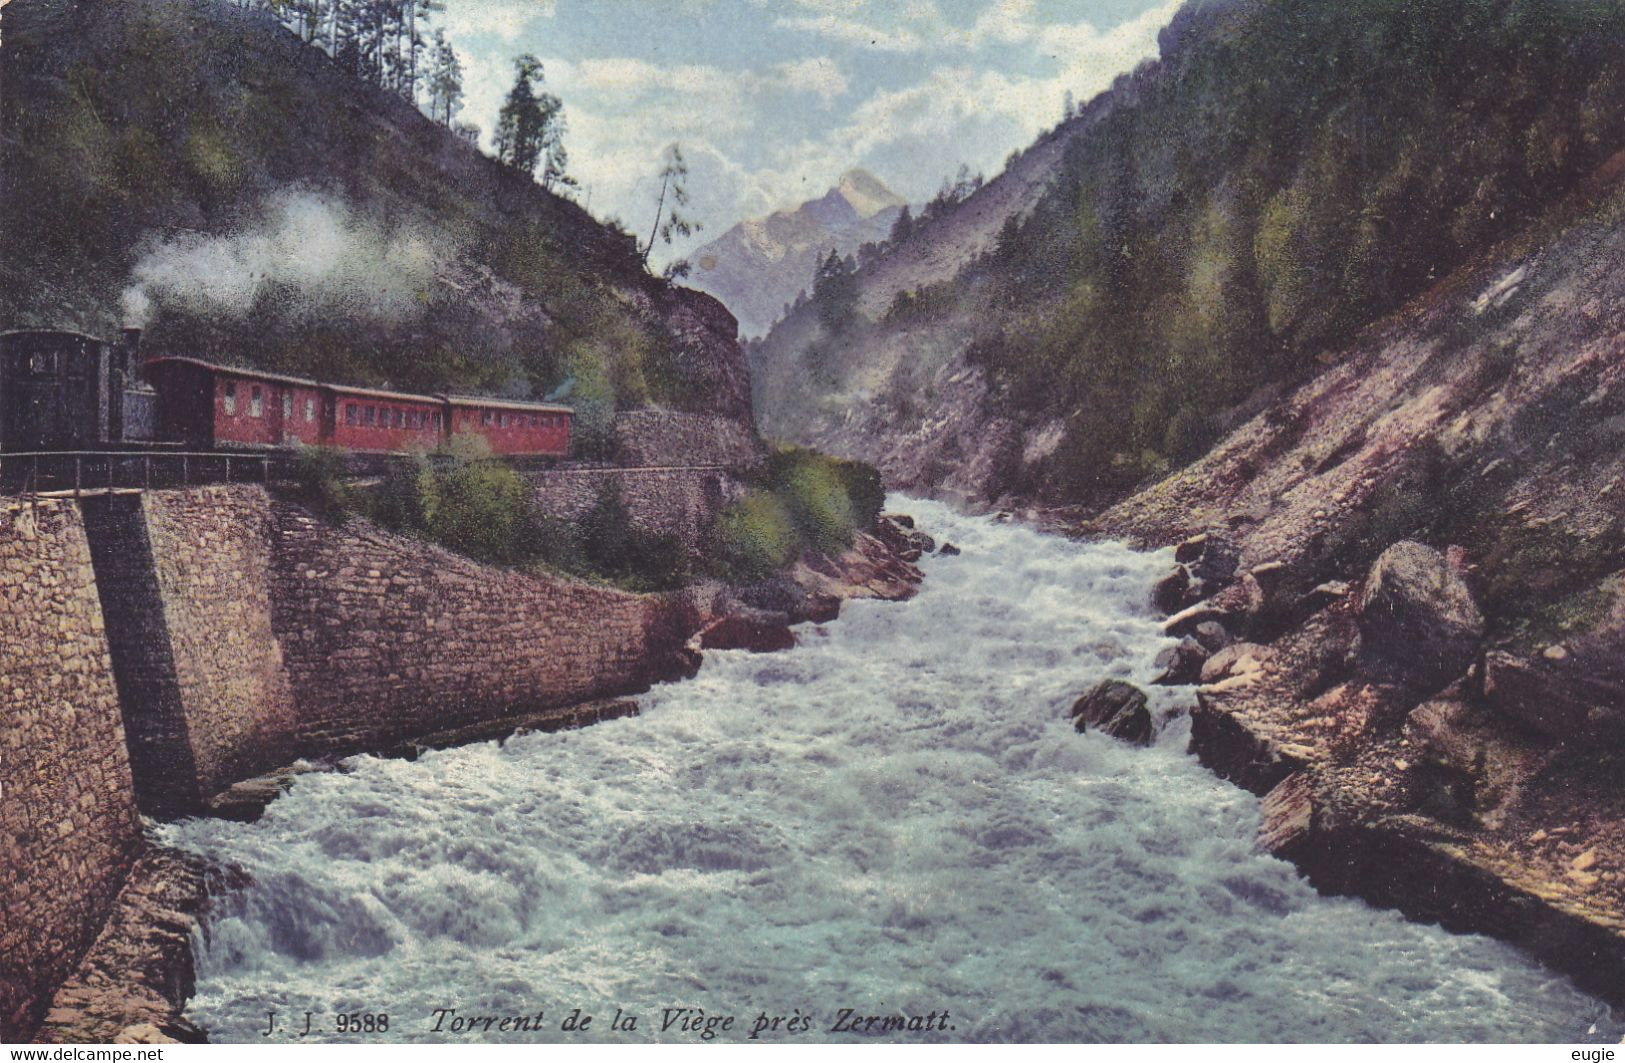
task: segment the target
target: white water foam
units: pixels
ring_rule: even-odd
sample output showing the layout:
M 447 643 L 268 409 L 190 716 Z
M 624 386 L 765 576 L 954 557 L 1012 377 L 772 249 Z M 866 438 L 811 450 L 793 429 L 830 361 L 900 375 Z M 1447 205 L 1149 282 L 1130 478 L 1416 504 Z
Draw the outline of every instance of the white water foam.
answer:
M 165 829 L 166 840 L 246 868 L 254 882 L 213 915 L 189 1015 L 220 1041 L 260 1041 L 268 1010 L 296 1032 L 314 1011 L 317 1039 L 335 1039 L 335 1012 L 389 1012 L 391 1040 L 459 1040 L 435 1009 L 487 1016 L 545 1014 L 542 1033 L 475 1033 L 478 1040 L 581 1040 L 558 1026 L 575 1006 L 597 1017 L 587 1039 L 688 1040 L 696 1035 L 659 1027 L 665 1007 L 739 1016 L 719 1040 L 743 1040 L 756 1014 L 813 1016 L 812 1030 L 790 1040 L 848 1039 L 828 1031 L 838 1014 L 948 1014 L 952 1029 L 898 1039 L 989 1040 L 1355 1041 L 1578 1040 L 1607 1010 L 1505 944 L 1412 923 L 1354 900 L 1318 897 L 1286 863 L 1254 852 L 1257 800 L 1206 773 L 1187 753 L 1180 720 L 1149 750 L 1073 731 L 1063 709 L 1103 676 L 1146 683 L 1162 639 L 1145 599 L 1168 559 L 962 516 L 931 502 L 894 500 L 965 554 L 926 559 L 927 582 L 910 604 L 853 603 L 828 627 L 803 626 L 798 648 L 779 654 L 711 653 L 697 679 L 656 689 L 639 718 L 429 754 L 414 762 L 355 757 L 344 774 L 305 776 L 254 825 L 195 819 Z M 1177 713 L 1188 693 L 1153 688 L 1160 713 Z M 639 1017 L 634 1033 L 606 1030 L 617 1006 Z

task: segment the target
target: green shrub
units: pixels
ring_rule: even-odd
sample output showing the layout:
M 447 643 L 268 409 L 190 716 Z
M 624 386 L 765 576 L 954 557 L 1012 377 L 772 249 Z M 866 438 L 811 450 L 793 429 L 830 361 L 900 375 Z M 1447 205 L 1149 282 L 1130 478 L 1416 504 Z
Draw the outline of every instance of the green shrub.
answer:
M 293 475 L 299 493 L 309 507 L 330 519 L 343 520 L 365 508 L 362 498 L 348 483 L 348 472 L 343 452 L 332 448 L 302 446 L 295 461 Z
M 854 533 L 872 526 L 884 503 L 884 491 L 878 471 L 863 463 L 834 458 L 804 447 L 781 446 L 771 455 L 767 470 L 767 485 L 785 504 L 803 544 L 828 552 L 838 552 L 851 544 Z
M 782 446 L 775 449 L 754 488 L 744 498 L 720 512 L 713 526 L 714 572 L 721 577 L 735 583 L 759 582 L 785 567 L 806 549 L 836 554 L 850 546 L 856 533 L 872 527 L 884 504 L 885 494 L 878 471 L 863 463 L 834 458 L 806 448 Z
M 766 491 L 754 490 L 719 514 L 715 529 L 717 559 L 722 575 L 732 582 L 746 583 L 769 578 L 793 559 L 800 544 L 788 509 L 776 495 Z
M 386 526 L 431 540 L 479 561 L 511 565 L 528 559 L 536 539 L 527 491 L 521 479 L 506 463 L 494 457 L 484 439 L 471 435 L 458 435 L 431 454 L 418 456 L 394 465 L 378 487 L 375 517 Z
M 787 506 L 801 539 L 814 548 L 830 553 L 839 552 L 851 544 L 854 531 L 854 515 L 845 487 L 835 470 L 826 464 L 804 463 L 791 471 L 783 487 L 781 497 Z
M 518 475 L 506 464 L 490 457 L 476 460 L 445 462 L 420 479 L 424 528 L 430 539 L 478 560 L 496 563 L 512 563 L 523 559 L 517 555 L 529 517 L 528 493 Z
M 615 482 L 605 482 L 593 507 L 579 522 L 579 540 L 586 573 L 610 580 L 628 589 L 648 591 L 671 589 L 685 584 L 691 576 L 688 552 L 681 540 L 672 535 L 657 535 L 635 525 Z
M 392 465 L 377 489 L 374 505 L 374 518 L 388 527 L 420 534 L 427 531 L 426 500 L 433 495 L 432 478 L 434 474 L 426 456 L 418 455 Z

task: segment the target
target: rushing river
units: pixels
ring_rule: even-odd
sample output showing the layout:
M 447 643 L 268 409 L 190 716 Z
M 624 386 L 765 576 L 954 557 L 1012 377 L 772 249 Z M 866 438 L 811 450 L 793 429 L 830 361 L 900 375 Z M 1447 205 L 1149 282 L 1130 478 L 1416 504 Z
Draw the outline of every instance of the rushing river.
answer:
M 460 1040 L 453 1018 L 543 1015 L 542 1032 L 475 1033 L 476 1040 L 691 1039 L 699 1034 L 661 1025 L 668 1007 L 738 1018 L 717 1040 L 744 1041 L 759 1013 L 812 1021 L 789 1040 L 849 1039 L 828 1030 L 841 1013 L 920 1016 L 939 1028 L 899 1040 L 1580 1040 L 1606 1009 L 1504 944 L 1414 924 L 1354 900 L 1318 897 L 1287 864 L 1254 851 L 1257 800 L 1210 775 L 1186 754 L 1181 691 L 1158 690 L 1158 711 L 1176 717 L 1151 750 L 1073 732 L 1062 710 L 1102 676 L 1146 683 L 1162 640 L 1145 599 L 1168 557 L 1067 541 L 909 501 L 923 528 L 964 548 L 963 556 L 927 558 L 923 590 L 910 604 L 850 603 L 835 624 L 800 628 L 800 646 L 783 654 L 709 653 L 698 678 L 651 692 L 640 718 L 428 754 L 415 762 L 359 757 L 341 773 L 305 776 L 254 825 L 199 819 L 167 828 L 167 840 L 246 868 L 254 882 L 216 912 L 199 956 L 198 991 L 188 1013 L 219 1041 L 258 1041 L 273 1010 L 283 1038 L 313 1017 L 313 1039 L 336 1039 L 334 1013 L 389 1013 L 388 1039 Z M 595 1017 L 585 1036 L 558 1029 L 575 1007 Z M 616 1008 L 637 1018 L 635 1031 L 609 1030 Z

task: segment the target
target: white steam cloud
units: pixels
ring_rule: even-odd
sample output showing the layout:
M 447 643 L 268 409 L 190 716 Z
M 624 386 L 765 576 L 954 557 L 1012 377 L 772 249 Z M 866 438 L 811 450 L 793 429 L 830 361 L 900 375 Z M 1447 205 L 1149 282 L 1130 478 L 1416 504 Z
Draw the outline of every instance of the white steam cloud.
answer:
M 176 306 L 198 315 L 242 319 L 264 300 L 272 300 L 275 312 L 291 317 L 325 314 L 356 320 L 394 322 L 420 314 L 435 277 L 435 261 L 448 253 L 420 229 L 409 226 L 387 227 L 334 198 L 307 191 L 287 191 L 268 199 L 259 223 L 229 235 L 190 234 L 165 240 L 147 251 L 132 270 L 131 283 L 120 297 L 127 325 L 146 326 L 156 303 Z

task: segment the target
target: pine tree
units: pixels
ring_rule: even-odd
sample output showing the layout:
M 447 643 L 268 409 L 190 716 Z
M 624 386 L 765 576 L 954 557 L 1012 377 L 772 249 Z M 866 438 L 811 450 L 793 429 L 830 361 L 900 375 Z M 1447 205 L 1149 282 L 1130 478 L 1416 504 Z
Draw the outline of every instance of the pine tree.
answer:
M 663 156 L 663 166 L 659 175 L 661 182 L 654 224 L 648 241 L 643 248 L 643 259 L 646 265 L 658 235 L 669 246 L 677 236 L 686 237 L 701 229 L 701 224 L 681 212 L 690 203 L 686 185 L 689 171 L 679 145 L 674 142 L 667 147 Z
M 542 63 L 534 55 L 526 54 L 515 59 L 516 80 L 500 111 L 495 144 L 501 161 L 526 174 L 533 174 L 550 147 L 562 157 L 562 129 L 553 128 L 562 121 L 562 106 L 557 97 L 541 90 L 544 74 Z
M 894 246 L 906 240 L 912 233 L 915 225 L 910 206 L 905 204 L 898 215 L 888 236 L 888 242 Z
M 455 50 L 447 39 L 443 29 L 436 29 L 431 55 L 427 84 L 431 119 L 449 127 L 461 108 L 463 99 L 462 67 Z

